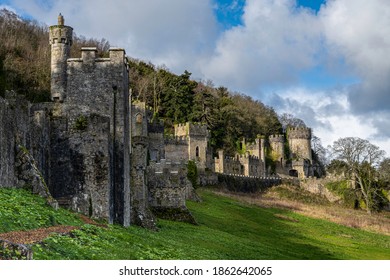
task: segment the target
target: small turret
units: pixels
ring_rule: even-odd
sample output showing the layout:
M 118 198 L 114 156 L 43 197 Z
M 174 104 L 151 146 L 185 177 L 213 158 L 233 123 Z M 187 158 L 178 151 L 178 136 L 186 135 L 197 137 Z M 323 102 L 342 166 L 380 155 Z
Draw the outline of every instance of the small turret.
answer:
M 68 26 L 64 26 L 64 17 L 59 13 L 58 20 L 58 25 L 50 26 L 49 31 L 50 36 L 49 41 L 51 48 L 51 100 L 56 101 L 62 102 L 66 97 L 67 75 L 67 60 L 70 54 L 70 48 L 72 44 L 73 32 L 73 28 Z
M 63 26 L 64 24 L 64 18 L 61 13 L 60 13 L 58 17 L 58 24 L 59 26 Z

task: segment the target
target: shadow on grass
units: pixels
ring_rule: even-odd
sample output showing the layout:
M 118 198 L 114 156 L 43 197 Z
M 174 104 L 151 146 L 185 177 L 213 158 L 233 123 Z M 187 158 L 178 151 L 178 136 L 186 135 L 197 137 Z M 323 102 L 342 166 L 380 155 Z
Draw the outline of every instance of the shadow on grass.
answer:
M 212 248 L 219 251 L 219 255 L 225 259 L 310 259 L 314 260 L 321 259 L 339 259 L 339 257 L 327 249 L 326 245 L 308 236 L 303 233 L 307 225 L 295 218 L 289 217 L 292 213 L 285 210 L 260 208 L 255 206 L 244 205 L 231 199 L 218 196 L 206 191 L 202 191 L 203 202 L 200 204 L 190 202 L 189 205 L 191 211 L 201 226 L 207 228 L 213 236 L 207 236 L 207 238 L 200 238 L 208 230 L 198 229 L 194 228 L 194 232 L 192 236 L 194 242 L 200 247 Z

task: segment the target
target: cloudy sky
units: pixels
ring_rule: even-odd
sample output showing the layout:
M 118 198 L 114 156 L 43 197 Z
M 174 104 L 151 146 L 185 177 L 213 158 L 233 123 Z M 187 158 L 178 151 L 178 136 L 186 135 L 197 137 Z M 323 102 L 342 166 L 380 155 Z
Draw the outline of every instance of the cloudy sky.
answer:
M 125 48 L 129 56 L 151 62 L 156 65 L 164 65 L 177 74 L 189 71 L 194 79 L 212 80 L 216 86 L 224 85 L 231 90 L 247 94 L 275 108 L 278 113 L 290 113 L 304 120 L 322 140 L 324 147 L 341 137 L 354 136 L 367 139 L 390 153 L 390 0 L 187 0 L 28 0 L 0 0 L 0 6 L 8 7 L 24 17 L 31 18 L 48 25 L 56 24 L 59 11 L 65 16 L 66 24 L 72 26 L 77 34 L 89 37 L 109 39 L 111 45 Z

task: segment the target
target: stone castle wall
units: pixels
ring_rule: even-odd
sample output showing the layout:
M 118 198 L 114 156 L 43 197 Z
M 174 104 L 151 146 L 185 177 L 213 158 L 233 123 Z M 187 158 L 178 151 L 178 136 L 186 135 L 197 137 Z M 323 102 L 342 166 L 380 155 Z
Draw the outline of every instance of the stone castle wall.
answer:
M 165 159 L 172 162 L 180 162 L 187 163 L 189 159 L 189 147 L 188 140 L 184 137 L 175 137 L 171 138 L 168 138 L 164 140 L 165 153 Z
M 264 162 L 258 158 L 253 156 L 247 155 L 242 156 L 232 157 L 220 156 L 214 159 L 215 171 L 217 173 L 222 173 L 227 174 L 249 176 L 253 176 L 258 177 L 265 176 L 264 166 Z
M 47 170 L 44 170 L 47 164 L 46 155 L 48 151 L 46 145 L 49 141 L 49 137 L 47 133 L 49 129 L 49 125 L 46 114 L 41 111 L 37 113 L 32 109 L 32 105 L 22 97 L 18 96 L 11 92 L 7 92 L 6 100 L 0 97 L 0 186 L 4 186 L 13 187 L 18 186 L 23 187 L 26 182 L 20 182 L 18 178 L 23 170 L 16 168 L 18 146 L 29 150 L 34 158 L 36 158 L 36 163 L 41 170 L 44 177 L 47 178 L 48 174 Z
M 204 170 L 209 167 L 209 163 L 210 159 L 208 157 L 209 150 L 208 145 L 208 141 L 209 133 L 206 125 L 194 124 L 189 122 L 184 124 L 179 124 L 174 126 L 175 136 L 180 139 L 187 139 L 188 150 L 186 153 L 186 161 L 191 160 L 195 162 L 199 170 Z M 171 160 L 182 160 L 182 156 L 178 154 L 174 155 L 172 147 L 168 147 L 168 150 L 171 155 Z M 168 159 L 169 154 L 166 158 Z
M 282 179 L 277 177 L 273 178 L 271 177 L 267 178 L 242 176 L 222 174 L 218 174 L 218 182 L 228 190 L 231 191 L 236 192 L 253 193 L 266 190 L 266 189 L 271 187 L 282 183 Z
M 309 139 L 291 139 L 290 137 L 289 141 L 289 145 L 291 156 L 292 158 L 297 159 L 307 159 L 311 161 L 312 159 L 311 144 Z
M 71 59 L 67 59 L 67 89 L 63 112 L 59 118 L 78 118 L 77 114 L 95 114 L 103 116 L 109 119 L 109 129 L 106 133 L 110 140 L 109 146 L 113 149 L 110 155 L 110 166 L 109 173 L 111 185 L 107 186 L 110 197 L 110 204 L 111 210 L 110 221 L 115 221 L 127 226 L 130 222 L 130 122 L 128 117 L 130 113 L 129 102 L 128 77 L 128 65 L 126 59 L 125 53 L 123 49 L 110 49 L 109 54 L 109 58 L 101 59 L 96 57 L 96 48 L 83 48 L 81 51 L 81 58 Z M 64 130 L 63 126 L 60 130 Z
M 246 147 L 246 151 L 250 153 L 250 155 L 257 157 L 262 160 L 264 161 L 265 159 L 265 152 L 264 139 L 260 138 L 256 138 L 254 143 L 245 143 L 245 139 L 243 145 L 244 143 Z
M 202 137 L 206 137 L 208 134 L 207 126 L 205 125 L 190 123 L 188 122 L 184 124 L 178 124 L 174 126 L 175 136 L 181 136 Z
M 92 113 L 77 114 L 81 108 L 64 108 L 69 109 L 68 114 L 68 119 L 62 116 L 54 117 L 51 122 L 50 167 L 49 187 L 53 196 L 73 210 L 95 218 L 103 219 L 109 222 L 113 222 L 113 191 L 112 187 L 113 173 L 111 164 L 113 151 L 112 140 L 110 136 L 110 118 Z
M 271 154 L 273 159 L 283 164 L 285 157 L 285 155 L 284 150 L 285 152 L 284 146 L 285 140 L 284 135 L 271 135 L 269 138 L 269 142 L 271 149 Z
M 163 160 L 158 163 L 152 163 L 148 168 L 147 173 L 149 193 L 149 198 L 150 206 L 153 207 L 180 208 L 184 208 L 187 193 L 189 188 L 193 188 L 187 177 L 187 170 L 185 165 Z
M 287 131 L 290 152 L 293 159 L 307 159 L 311 161 L 312 161 L 311 140 L 312 133 L 310 128 L 303 128 L 297 127 L 299 128 L 289 128 Z

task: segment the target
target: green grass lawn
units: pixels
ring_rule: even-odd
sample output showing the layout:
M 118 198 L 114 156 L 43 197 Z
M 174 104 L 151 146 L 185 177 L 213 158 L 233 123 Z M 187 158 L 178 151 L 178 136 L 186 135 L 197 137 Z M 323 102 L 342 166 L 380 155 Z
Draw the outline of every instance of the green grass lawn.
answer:
M 163 220 L 158 221 L 159 232 L 155 232 L 134 226 L 124 228 L 114 225 L 104 228 L 84 224 L 80 230 L 73 231 L 70 236 L 52 236 L 42 243 L 33 246 L 35 259 L 390 259 L 390 237 L 343 226 L 322 220 L 310 218 L 284 210 L 262 208 L 241 203 L 229 198 L 218 196 L 207 190 L 200 190 L 199 193 L 204 202 L 188 202 L 188 207 L 198 222 L 199 226 Z M 54 221 L 58 224 L 68 224 L 77 225 L 81 223 L 77 216 L 65 210 L 55 211 L 44 204 L 42 200 L 23 191 L 24 202 L 14 199 L 4 207 L 4 193 L 11 192 L 0 189 L 0 222 L 4 216 L 3 211 L 15 217 L 0 224 L 0 231 L 5 231 L 23 228 L 24 223 L 30 226 L 37 221 L 39 226 L 49 226 Z M 24 207 L 37 209 L 31 217 L 28 213 L 22 213 L 19 203 L 24 203 Z

